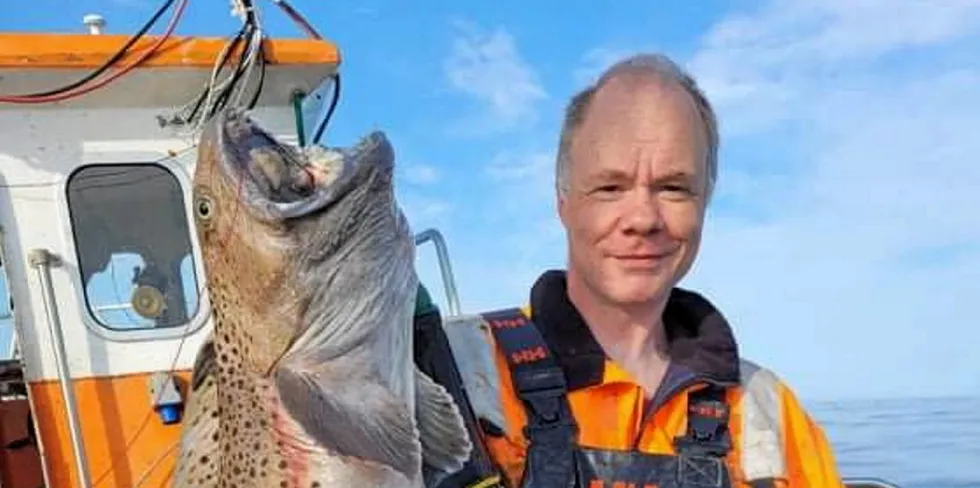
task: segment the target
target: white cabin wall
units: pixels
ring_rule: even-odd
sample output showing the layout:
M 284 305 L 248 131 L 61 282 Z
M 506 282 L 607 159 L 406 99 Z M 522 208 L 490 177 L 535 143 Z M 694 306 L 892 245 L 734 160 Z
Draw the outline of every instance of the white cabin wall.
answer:
M 27 367 L 25 373 L 29 380 L 58 378 L 43 302 L 44 296 L 34 268 L 29 267 L 28 254 L 35 248 L 47 249 L 63 261 L 50 270 L 72 377 L 115 375 L 171 369 L 180 346 L 176 367 L 180 369 L 191 368 L 198 347 L 210 328 L 207 306 L 200 308 L 190 328 L 197 330 L 184 339 L 173 333 L 184 331 L 185 327 L 129 334 L 123 341 L 90 319 L 85 304 L 65 195 L 68 174 L 86 163 L 129 163 L 167 158 L 170 151 L 179 154 L 167 163 L 182 183 L 186 210 L 190 216 L 190 180 L 196 156 L 192 140 L 176 136 L 158 125 L 156 115 L 172 113 L 173 107 L 155 109 L 27 109 L 0 111 L 0 223 L 3 227 L 7 269 L 21 351 Z M 296 139 L 291 106 L 257 109 L 256 114 L 269 129 L 290 141 Z M 188 218 L 200 290 L 204 282 L 192 219 Z

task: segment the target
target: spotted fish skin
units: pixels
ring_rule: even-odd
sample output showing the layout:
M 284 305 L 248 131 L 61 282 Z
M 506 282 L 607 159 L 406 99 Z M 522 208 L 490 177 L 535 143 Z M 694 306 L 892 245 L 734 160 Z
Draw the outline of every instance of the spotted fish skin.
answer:
M 336 486 L 421 487 L 421 462 L 445 471 L 460 470 L 472 448 L 452 397 L 416 368 L 412 359 L 412 317 L 418 280 L 414 270 L 414 236 L 393 195 L 394 150 L 382 132 L 369 133 L 355 147 L 335 149 L 315 148 L 302 152 L 283 145 L 242 112 L 227 108 L 209 123 L 202 134 L 194 180 L 194 211 L 215 330 L 198 355 L 175 477 L 174 487 L 332 487 Z

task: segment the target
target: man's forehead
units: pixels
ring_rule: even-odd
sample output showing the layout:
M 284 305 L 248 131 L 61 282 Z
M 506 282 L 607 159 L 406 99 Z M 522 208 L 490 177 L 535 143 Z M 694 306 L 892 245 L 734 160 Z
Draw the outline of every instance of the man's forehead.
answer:
M 660 126 L 665 124 L 682 126 L 693 131 L 698 142 L 704 143 L 701 127 L 702 123 L 695 99 L 675 81 L 650 74 L 623 73 L 613 78 L 597 89 L 585 110 L 581 123 L 576 131 L 578 136 L 589 133 L 586 137 L 607 136 L 615 136 L 618 131 L 630 127 L 650 129 L 648 122 L 655 119 Z
M 645 158 L 641 151 L 658 160 L 658 172 L 681 173 L 701 173 L 702 167 L 691 168 L 691 164 L 704 158 L 707 147 L 701 120 L 693 97 L 674 81 L 653 75 L 627 73 L 608 80 L 594 95 L 571 142 L 572 158 L 586 163 L 579 168 L 584 176 L 602 172 L 613 166 L 629 165 Z M 660 152 L 663 157 L 652 156 L 649 151 Z
M 650 73 L 622 73 L 610 79 L 597 89 L 585 114 L 585 122 L 592 116 L 614 116 L 619 118 L 636 109 L 648 107 L 653 108 L 673 109 L 682 108 L 679 112 L 693 115 L 698 112 L 693 99 L 678 83 L 663 76 Z

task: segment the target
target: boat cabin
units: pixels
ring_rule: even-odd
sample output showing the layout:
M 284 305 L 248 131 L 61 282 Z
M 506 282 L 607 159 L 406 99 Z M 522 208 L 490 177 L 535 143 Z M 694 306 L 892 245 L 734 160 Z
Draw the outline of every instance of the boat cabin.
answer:
M 100 88 L 76 97 L 40 97 L 43 103 L 4 103 L 2 97 L 48 90 L 71 84 L 103 64 L 130 39 L 124 35 L 0 33 L 0 280 L 0 355 L 0 449 L 0 487 L 159 487 L 168 486 L 181 427 L 179 414 L 195 355 L 210 326 L 204 276 L 192 220 L 190 180 L 196 156 L 193 123 L 182 122 L 212 80 L 212 73 L 229 40 L 221 38 L 169 37 L 131 71 Z M 340 63 L 339 49 L 329 41 L 313 39 L 274 39 L 266 42 L 260 95 L 254 113 L 285 140 L 297 141 L 297 113 L 299 96 L 321 93 Z M 161 38 L 142 38 L 117 64 L 127 67 Z M 252 95 L 258 75 L 244 95 Z

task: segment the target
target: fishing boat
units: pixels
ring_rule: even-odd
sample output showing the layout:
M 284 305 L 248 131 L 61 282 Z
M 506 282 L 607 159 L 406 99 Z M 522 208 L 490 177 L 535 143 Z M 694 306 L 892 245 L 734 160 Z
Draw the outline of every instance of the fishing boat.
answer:
M 0 488 L 156 488 L 170 485 L 182 424 L 181 413 L 196 352 L 211 328 L 204 272 L 192 218 L 191 178 L 195 161 L 196 131 L 209 116 L 229 104 L 249 107 L 279 138 L 300 145 L 318 141 L 336 106 L 340 87 L 340 50 L 283 1 L 274 2 L 307 33 L 309 38 L 267 38 L 248 1 L 239 2 L 242 27 L 232 38 L 173 36 L 188 0 L 168 0 L 134 36 L 106 34 L 102 16 L 86 16 L 77 33 L 0 33 L 0 279 L 4 279 L 0 308 L 11 331 L 8 353 L 0 363 Z M 436 228 L 418 233 L 417 245 L 435 244 L 448 305 L 445 326 L 455 348 L 465 348 L 469 337 L 481 337 L 480 324 L 460 309 L 446 243 Z M 480 365 L 463 365 L 475 410 L 486 409 L 494 386 L 473 378 Z M 169 10 L 171 19 L 161 35 L 146 34 Z M 891 487 L 884 482 L 854 480 L 850 487 Z

